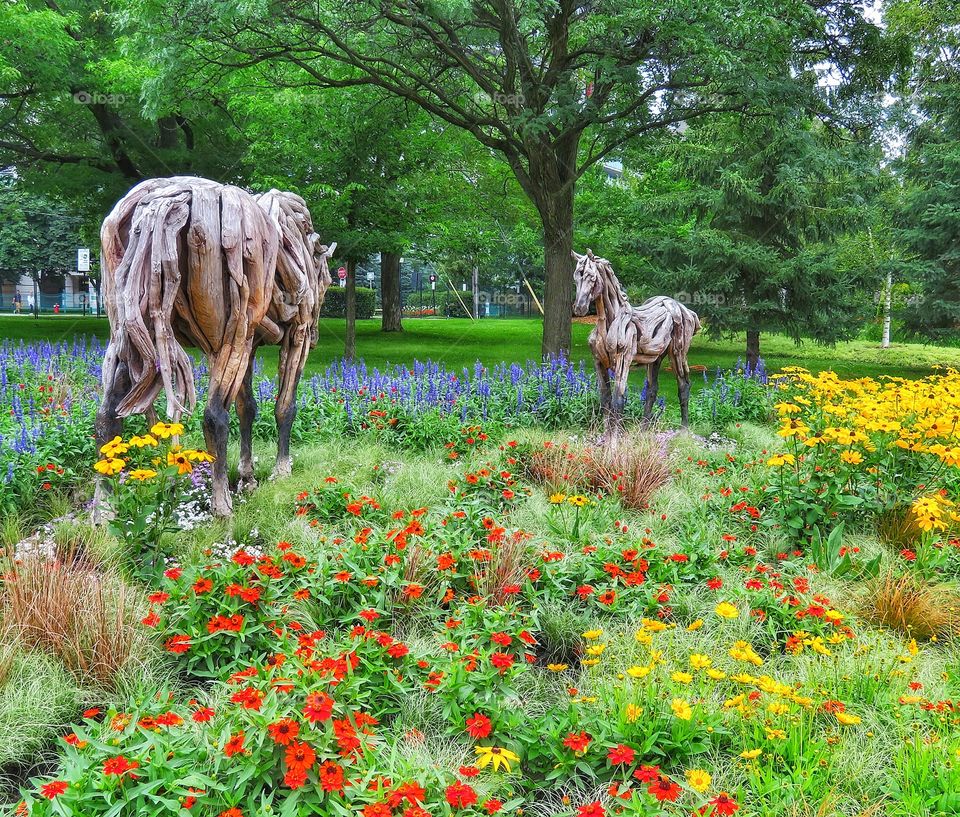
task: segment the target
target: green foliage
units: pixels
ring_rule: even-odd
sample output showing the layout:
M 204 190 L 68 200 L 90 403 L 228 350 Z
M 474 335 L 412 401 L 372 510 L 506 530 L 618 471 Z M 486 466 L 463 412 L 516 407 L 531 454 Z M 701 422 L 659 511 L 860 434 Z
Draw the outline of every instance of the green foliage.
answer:
M 346 313 L 346 288 L 334 285 L 327 290 L 320 313 L 322 317 L 344 318 Z M 372 317 L 375 309 L 376 295 L 375 290 L 365 287 L 356 287 L 356 319 L 368 319 Z
M 0 280 L 18 281 L 23 273 L 39 280 L 47 276 L 60 275 L 75 268 L 77 248 L 80 244 L 77 219 L 59 200 L 29 193 L 10 178 L 0 178 Z
M 195 82 L 170 83 L 153 100 L 149 112 L 143 108 L 143 90 L 151 74 L 141 52 L 129 47 L 129 40 L 118 31 L 117 23 L 124 18 L 119 8 L 88 0 L 62 5 L 17 0 L 5 4 L 0 23 L 0 94 L 4 100 L 0 113 L 0 167 L 16 166 L 18 176 L 28 188 L 71 203 L 89 247 L 95 243 L 102 217 L 127 188 L 145 178 L 189 173 L 227 180 L 234 178 L 239 144 L 237 122 L 207 93 L 198 93 Z
M 783 108 L 776 118 L 755 120 L 727 118 L 689 128 L 686 140 L 675 148 L 677 177 L 689 179 L 692 184 L 660 199 L 667 221 L 656 233 L 659 285 L 697 310 L 710 334 L 775 331 L 828 343 L 854 336 L 871 306 L 863 293 L 880 287 L 878 270 L 838 265 L 837 236 L 857 225 L 876 159 L 872 153 L 837 137 L 797 109 Z

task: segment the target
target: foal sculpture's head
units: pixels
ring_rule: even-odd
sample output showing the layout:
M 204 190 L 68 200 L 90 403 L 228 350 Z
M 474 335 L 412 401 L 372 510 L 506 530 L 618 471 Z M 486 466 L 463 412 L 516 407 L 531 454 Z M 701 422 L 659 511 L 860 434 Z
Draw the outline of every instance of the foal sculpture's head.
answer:
M 574 274 L 576 289 L 573 311 L 575 316 L 583 316 L 587 314 L 591 303 L 595 301 L 602 293 L 603 283 L 598 264 L 599 260 L 589 248 L 584 256 L 572 251 L 572 256 L 576 263 Z

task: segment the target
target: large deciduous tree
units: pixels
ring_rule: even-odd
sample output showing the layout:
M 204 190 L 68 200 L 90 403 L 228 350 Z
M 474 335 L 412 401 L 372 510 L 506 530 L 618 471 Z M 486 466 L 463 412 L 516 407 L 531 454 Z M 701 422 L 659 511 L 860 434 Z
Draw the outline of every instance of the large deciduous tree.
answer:
M 12 177 L 0 177 L 0 280 L 17 281 L 21 275 L 28 275 L 38 284 L 45 275 L 62 275 L 74 266 L 80 239 L 78 219 L 59 201 L 24 191 Z
M 9 0 L 0 14 L 0 167 L 14 166 L 21 181 L 32 189 L 69 201 L 91 229 L 119 196 L 141 179 L 183 173 L 206 175 L 225 181 L 235 180 L 241 133 L 226 113 L 188 83 L 172 84 L 155 96 L 153 110 L 144 110 L 141 91 L 150 77 L 143 59 L 127 48 L 116 27 L 116 3 L 82 0 L 61 4 L 39 0 Z
M 240 5 L 229 0 L 188 0 L 168 6 L 164 0 L 132 0 L 158 26 L 156 44 L 164 60 L 171 58 L 170 35 L 214 64 L 227 68 L 284 61 L 301 69 L 300 83 L 332 88 L 368 83 L 417 105 L 437 118 L 472 134 L 480 143 L 503 156 L 538 212 L 543 231 L 545 282 L 544 353 L 569 349 L 572 290 L 571 257 L 575 183 L 585 170 L 616 153 L 629 141 L 708 113 L 765 103 L 786 65 L 793 71 L 824 59 L 843 60 L 876 34 L 855 0 L 780 0 L 748 5 L 736 0 L 676 0 L 670 3 L 623 0 L 323 0 L 308 4 L 293 0 Z

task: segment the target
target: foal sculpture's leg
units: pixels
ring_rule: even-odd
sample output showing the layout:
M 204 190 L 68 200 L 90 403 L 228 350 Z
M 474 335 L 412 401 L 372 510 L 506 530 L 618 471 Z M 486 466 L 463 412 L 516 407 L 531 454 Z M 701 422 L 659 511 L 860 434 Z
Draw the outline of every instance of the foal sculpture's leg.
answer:
M 103 398 L 95 419 L 95 435 L 97 456 L 100 456 L 100 447 L 122 433 L 122 420 L 117 413 L 117 407 L 130 388 L 131 384 L 127 363 L 120 362 L 116 366 L 112 380 L 105 384 Z M 108 510 L 106 506 L 107 487 L 102 478 L 97 478 L 92 511 L 93 522 L 99 524 L 107 519 Z
M 662 356 L 655 361 L 647 365 L 647 375 L 646 382 L 647 388 L 644 406 L 643 418 L 645 423 L 649 423 L 652 419 L 652 412 L 658 393 L 658 382 L 660 367 L 663 359 Z
M 236 402 L 240 435 L 240 453 L 238 490 L 253 490 L 258 486 L 254 474 L 252 454 L 252 430 L 257 411 L 257 406 L 253 391 L 252 381 L 253 371 L 253 357 L 251 356 Z
M 682 376 L 678 371 L 678 393 L 681 411 L 681 426 L 686 428 L 689 424 L 689 415 L 688 408 L 691 385 L 689 370 L 685 367 Z
M 227 471 L 227 445 L 229 429 L 229 402 L 224 392 L 225 386 L 219 373 L 221 369 L 217 360 L 212 360 L 209 392 L 203 419 L 203 427 L 207 450 L 214 454 L 211 506 L 214 515 L 224 517 L 230 515 L 232 508 Z M 221 350 L 221 355 L 229 355 L 229 348 Z
M 671 354 L 671 360 L 673 368 L 676 373 L 678 384 L 678 395 L 681 413 L 681 426 L 686 428 L 689 424 L 688 407 L 691 384 L 689 367 L 685 358 L 675 354 Z

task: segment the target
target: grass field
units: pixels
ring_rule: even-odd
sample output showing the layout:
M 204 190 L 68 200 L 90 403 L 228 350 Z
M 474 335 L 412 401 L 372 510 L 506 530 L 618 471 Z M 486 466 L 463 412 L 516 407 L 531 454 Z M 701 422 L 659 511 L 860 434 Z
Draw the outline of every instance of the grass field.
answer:
M 403 333 L 382 334 L 378 319 L 357 322 L 357 355 L 373 366 L 428 358 L 441 361 L 453 368 L 472 365 L 477 359 L 489 365 L 505 361 L 524 361 L 540 357 L 541 323 L 533 320 L 487 319 L 479 321 L 452 319 L 407 319 Z M 790 338 L 769 334 L 761 339 L 763 357 L 772 371 L 788 365 L 799 365 L 815 371 L 831 369 L 845 376 L 869 376 L 888 375 L 918 377 L 927 374 L 936 365 L 960 367 L 960 349 L 918 344 L 897 344 L 883 351 L 876 343 L 858 340 L 827 347 L 808 342 L 798 346 Z M 94 335 L 106 340 L 109 332 L 106 318 L 70 316 L 20 317 L 0 316 L 0 337 L 13 340 L 63 340 L 79 335 Z M 711 371 L 732 366 L 743 354 L 743 339 L 712 340 L 703 335 L 695 338 L 690 363 L 704 365 Z M 320 339 L 308 362 L 307 373 L 319 371 L 343 354 L 344 322 L 338 319 L 320 320 Z M 587 340 L 591 327 L 583 324 L 573 324 L 573 359 L 589 359 Z M 276 368 L 277 347 L 267 347 L 260 351 L 268 370 Z

